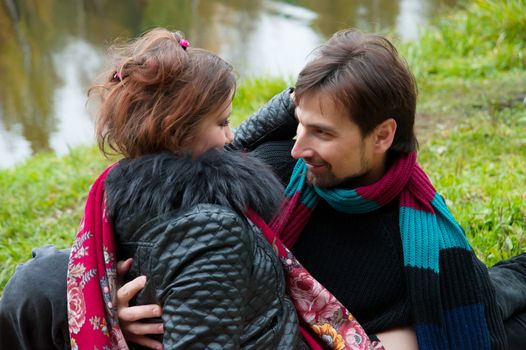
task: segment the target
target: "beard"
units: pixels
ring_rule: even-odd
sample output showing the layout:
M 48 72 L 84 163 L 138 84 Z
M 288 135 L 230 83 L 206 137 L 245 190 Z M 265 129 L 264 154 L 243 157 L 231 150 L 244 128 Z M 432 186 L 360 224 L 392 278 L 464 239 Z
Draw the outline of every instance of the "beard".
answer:
M 332 171 L 332 167 L 328 164 L 325 164 L 327 168 L 325 172 L 316 174 L 309 170 L 307 170 L 306 177 L 307 181 L 310 185 L 322 188 L 328 188 L 343 185 L 346 187 L 353 188 L 363 183 L 363 179 L 370 173 L 370 167 L 365 155 L 363 146 L 360 151 L 360 165 L 359 170 L 354 173 L 344 177 L 339 177 Z
M 322 174 L 315 174 L 309 170 L 307 170 L 307 181 L 310 185 L 323 188 L 336 186 L 344 181 L 339 178 L 329 170 Z
M 330 171 L 322 174 L 315 174 L 308 170 L 306 175 L 308 184 L 318 187 L 323 188 L 329 188 L 338 186 L 342 185 L 345 187 L 353 188 L 358 186 L 363 182 L 362 179 L 368 175 L 369 171 L 362 169 L 362 171 L 347 177 L 340 178 Z

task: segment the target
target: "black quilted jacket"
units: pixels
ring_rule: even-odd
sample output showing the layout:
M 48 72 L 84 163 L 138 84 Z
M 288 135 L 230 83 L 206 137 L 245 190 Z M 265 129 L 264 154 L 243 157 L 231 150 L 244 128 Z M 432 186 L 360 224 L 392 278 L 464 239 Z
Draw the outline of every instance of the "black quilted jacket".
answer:
M 228 147 L 229 149 L 246 150 L 253 150 L 258 146 L 265 142 L 273 141 L 292 140 L 296 133 L 298 123 L 295 114 L 295 106 L 290 96 L 293 89 L 289 88 L 276 95 L 241 124 L 234 132 L 234 139 Z
M 292 349 L 303 347 L 298 331 L 297 319 L 292 303 L 285 294 L 284 278 L 280 263 L 262 234 L 241 214 L 249 206 L 267 220 L 273 215 L 281 199 L 281 189 L 278 182 L 261 162 L 239 153 L 212 150 L 195 160 L 170 154 L 146 156 L 132 161 L 123 161 L 111 171 L 106 181 L 108 213 L 114 219 L 119 259 L 134 257 L 134 265 L 127 278 L 131 279 L 143 274 L 148 276 L 147 286 L 137 297 L 136 302 L 142 304 L 157 303 L 163 307 L 164 349 Z

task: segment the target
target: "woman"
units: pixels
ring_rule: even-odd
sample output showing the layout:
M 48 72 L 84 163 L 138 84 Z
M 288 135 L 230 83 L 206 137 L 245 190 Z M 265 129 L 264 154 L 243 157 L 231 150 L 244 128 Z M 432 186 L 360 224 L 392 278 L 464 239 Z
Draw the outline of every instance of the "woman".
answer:
M 154 29 L 131 43 L 113 50 L 115 66 L 103 75 L 103 81 L 89 90 L 89 97 L 99 102 L 96 131 L 100 149 L 105 153 L 110 149 L 123 156 L 123 160 L 109 167 L 95 182 L 90 191 L 82 224 L 74 243 L 68 265 L 67 289 L 68 313 L 66 326 L 62 299 L 46 300 L 48 290 L 25 298 L 19 295 L 29 281 L 35 281 L 46 258 L 35 259 L 17 272 L 5 290 L 1 308 L 1 348 L 18 349 L 68 348 L 68 332 L 71 337 L 71 348 L 126 348 L 115 314 L 115 259 L 133 258 L 134 263 L 127 280 L 143 274 L 149 276 L 146 286 L 136 299 L 136 303 L 155 303 L 163 308 L 163 321 L 166 334 L 162 340 L 165 349 L 212 348 L 296 348 L 302 345 L 294 307 L 286 295 L 283 274 L 280 263 L 260 230 L 244 216 L 248 208 L 258 217 L 269 220 L 279 206 L 281 198 L 280 183 L 262 163 L 240 154 L 220 150 L 233 139 L 228 120 L 236 81 L 229 64 L 207 51 L 188 47 L 189 43 L 180 34 L 161 29 Z M 53 274 L 66 276 L 61 266 L 55 266 Z

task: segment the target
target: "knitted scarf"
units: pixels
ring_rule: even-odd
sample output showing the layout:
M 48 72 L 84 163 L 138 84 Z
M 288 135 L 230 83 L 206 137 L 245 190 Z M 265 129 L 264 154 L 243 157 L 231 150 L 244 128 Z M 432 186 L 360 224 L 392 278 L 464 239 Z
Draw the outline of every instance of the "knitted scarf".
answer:
M 68 320 L 71 345 L 72 350 L 83 349 L 128 349 L 118 322 L 116 314 L 115 296 L 116 260 L 113 228 L 105 214 L 104 180 L 114 165 L 111 165 L 99 176 L 90 189 L 83 217 L 70 254 L 68 267 L 67 286 Z
M 356 214 L 370 212 L 387 204 L 398 197 L 400 205 L 399 223 L 403 252 L 406 283 L 412 310 L 413 322 L 420 350 L 467 349 L 479 350 L 491 348 L 490 327 L 485 315 L 484 297 L 491 294 L 486 276 L 479 272 L 474 262 L 475 257 L 461 228 L 454 219 L 424 172 L 416 162 L 416 154 L 412 153 L 398 158 L 381 179 L 373 184 L 353 189 L 329 189 L 310 186 L 306 182 L 306 163 L 301 159 L 297 162 L 285 193 L 288 199 L 280 214 L 271 224 L 272 230 L 277 233 L 285 246 L 292 247 L 298 239 L 319 199 L 323 198 L 335 209 L 342 212 Z

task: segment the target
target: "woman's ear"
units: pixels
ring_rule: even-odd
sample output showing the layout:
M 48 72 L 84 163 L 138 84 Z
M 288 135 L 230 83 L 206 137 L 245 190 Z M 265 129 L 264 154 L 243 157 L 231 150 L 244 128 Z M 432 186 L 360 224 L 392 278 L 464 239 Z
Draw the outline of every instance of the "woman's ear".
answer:
M 384 121 L 375 128 L 374 133 L 374 147 L 376 153 L 384 153 L 388 151 L 391 146 L 393 142 L 397 127 L 397 123 L 393 118 L 389 118 Z

